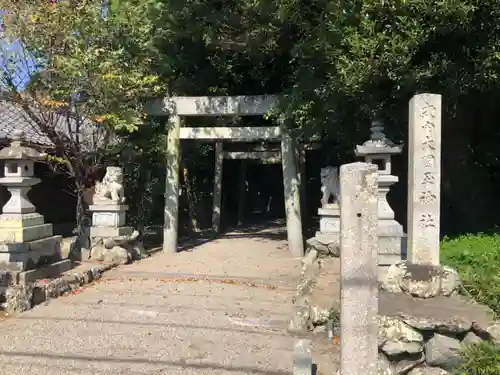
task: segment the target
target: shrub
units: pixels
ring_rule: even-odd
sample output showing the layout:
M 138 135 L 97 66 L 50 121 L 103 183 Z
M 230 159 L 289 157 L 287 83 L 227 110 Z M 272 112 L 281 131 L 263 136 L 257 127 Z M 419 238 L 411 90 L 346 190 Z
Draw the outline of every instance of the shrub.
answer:
M 462 236 L 453 239 L 445 238 L 441 244 L 441 260 L 443 264 L 451 266 L 458 271 L 466 291 L 470 296 L 478 302 L 487 305 L 494 311 L 496 315 L 500 315 L 500 235 L 475 234 Z

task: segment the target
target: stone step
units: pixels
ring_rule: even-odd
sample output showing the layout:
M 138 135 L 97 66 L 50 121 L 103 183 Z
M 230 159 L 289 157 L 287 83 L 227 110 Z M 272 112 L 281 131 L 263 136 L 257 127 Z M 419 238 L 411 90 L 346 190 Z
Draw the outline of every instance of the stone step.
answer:
M 33 226 L 13 228 L 15 227 L 0 228 L 0 242 L 5 242 L 9 243 L 14 242 L 25 242 L 32 241 L 49 237 L 53 236 L 53 229 L 52 224 L 42 224 Z

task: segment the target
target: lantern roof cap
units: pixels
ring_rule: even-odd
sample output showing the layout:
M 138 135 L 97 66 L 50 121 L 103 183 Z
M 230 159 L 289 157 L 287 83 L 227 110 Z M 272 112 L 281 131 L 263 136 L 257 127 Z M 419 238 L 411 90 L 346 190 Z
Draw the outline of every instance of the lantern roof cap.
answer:
M 11 137 L 11 142 L 9 146 L 4 148 L 0 151 L 0 160 L 41 160 L 45 158 L 46 154 L 40 152 L 32 147 L 24 146 L 22 142 L 24 138 L 24 132 L 21 130 L 13 130 Z

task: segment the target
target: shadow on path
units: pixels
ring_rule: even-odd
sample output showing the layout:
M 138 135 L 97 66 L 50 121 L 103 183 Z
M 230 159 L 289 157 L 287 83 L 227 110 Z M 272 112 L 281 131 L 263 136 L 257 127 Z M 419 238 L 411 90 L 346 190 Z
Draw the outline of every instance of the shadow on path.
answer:
M 240 238 L 253 239 L 265 241 L 281 241 L 287 239 L 286 224 L 283 220 L 274 220 L 246 225 L 243 227 L 228 228 L 224 233 L 218 234 L 215 233 L 210 230 L 194 233 L 188 237 L 187 236 L 179 239 L 178 252 L 186 251 L 190 251 L 201 245 L 212 241 L 224 239 L 236 239 Z
M 281 371 L 268 371 L 256 368 L 243 366 L 229 366 L 211 363 L 187 363 L 187 359 L 182 359 L 169 361 L 165 360 L 154 360 L 139 358 L 135 358 L 125 357 L 121 358 L 113 357 L 93 356 L 71 355 L 62 355 L 46 353 L 7 351 L 0 351 L 0 356 L 28 358 L 37 358 L 59 360 L 94 362 L 123 363 L 160 365 L 181 367 L 187 369 L 204 369 L 223 370 L 231 372 L 243 372 L 247 374 L 274 375 L 291 375 L 291 372 Z
M 168 323 L 170 324 L 139 321 L 130 321 L 94 319 L 52 317 L 22 316 L 22 315 L 15 318 L 21 320 L 32 320 L 55 321 L 62 321 L 81 322 L 101 324 L 115 324 L 124 325 L 147 326 L 151 326 L 190 329 L 212 330 L 218 332 L 222 331 L 229 332 L 234 332 L 266 336 L 288 336 L 287 332 L 274 331 L 266 332 L 262 332 L 254 330 L 247 330 L 243 329 L 222 327 L 204 326 L 186 324 Z

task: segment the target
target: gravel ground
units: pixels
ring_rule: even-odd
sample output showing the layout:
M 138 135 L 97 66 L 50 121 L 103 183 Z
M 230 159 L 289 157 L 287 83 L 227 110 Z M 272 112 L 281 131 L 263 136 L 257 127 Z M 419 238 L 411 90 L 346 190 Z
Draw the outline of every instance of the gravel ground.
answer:
M 101 281 L 85 288 L 79 293 L 51 301 L 17 317 L 12 317 L 0 322 L 0 374 L 38 375 L 81 374 L 89 375 L 190 374 L 255 374 L 268 375 L 291 374 L 293 338 L 285 332 L 290 317 L 292 298 L 300 271 L 300 261 L 290 257 L 283 239 L 283 229 L 275 229 L 251 235 L 233 232 L 223 238 L 197 246 L 193 250 L 174 254 L 158 254 L 146 260 L 108 272 Z

